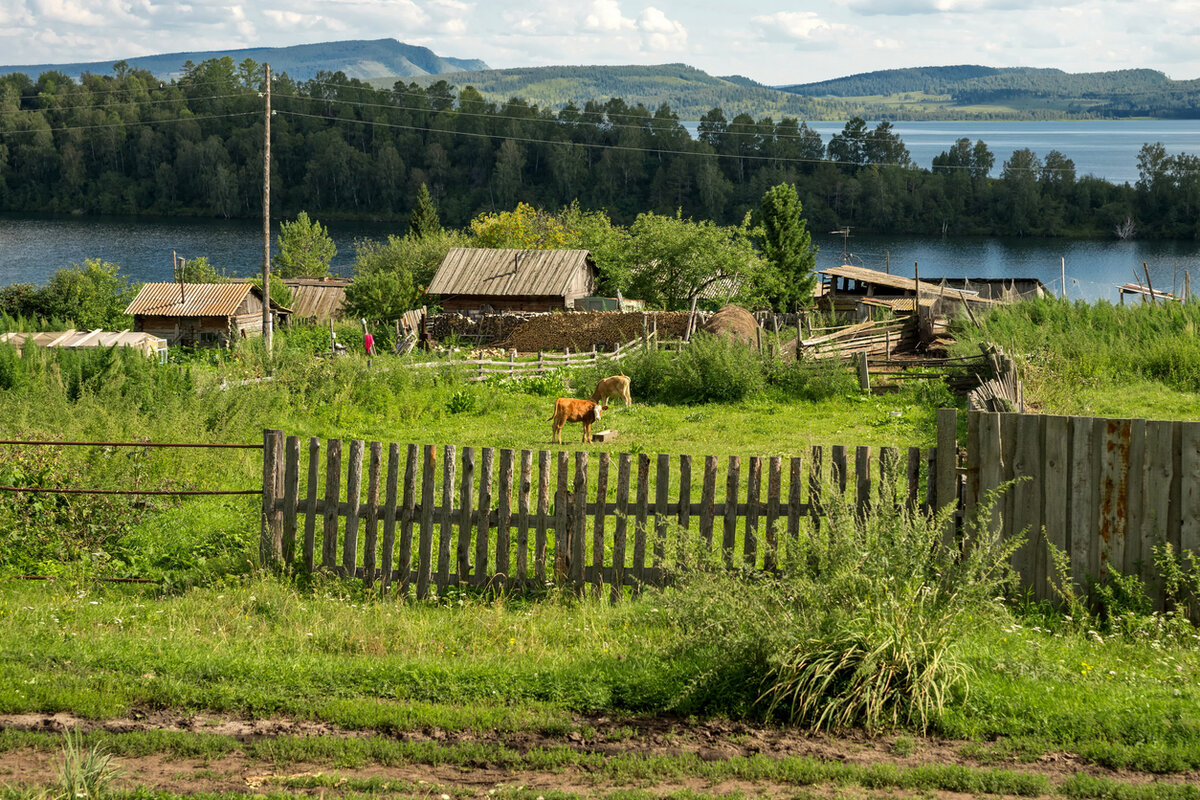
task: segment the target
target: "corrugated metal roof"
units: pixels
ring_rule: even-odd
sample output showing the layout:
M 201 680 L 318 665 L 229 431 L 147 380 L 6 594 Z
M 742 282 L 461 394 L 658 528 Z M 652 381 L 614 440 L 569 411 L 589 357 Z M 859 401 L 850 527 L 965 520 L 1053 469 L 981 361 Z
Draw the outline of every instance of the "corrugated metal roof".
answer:
M 261 290 L 253 284 L 237 281 L 225 283 L 184 283 L 182 293 L 184 300 L 180 303 L 181 291 L 180 284 L 173 282 L 156 282 L 144 284 L 136 297 L 125 310 L 125 314 L 177 317 L 199 317 L 234 316 L 244 299 L 252 292 L 261 299 Z M 287 313 L 292 310 L 271 302 L 273 309 Z
M 26 333 L 20 332 L 0 334 L 0 342 L 9 342 L 19 349 L 30 340 L 39 347 L 68 348 L 126 346 L 140 349 L 148 354 L 153 354 L 167 348 L 166 340 L 148 333 L 127 331 L 115 332 L 107 332 L 100 329 L 89 331 L 77 331 L 72 329 L 67 331 Z
M 452 248 L 444 259 L 428 288 L 428 294 L 445 295 L 525 296 L 563 296 L 569 294 L 575 274 L 582 269 L 594 271 L 595 267 L 587 250 L 539 250 Z
M 190 283 L 181 285 L 173 282 L 156 282 L 144 284 L 136 297 L 125 310 L 125 314 L 138 315 L 193 317 L 234 316 L 242 302 L 252 291 L 261 298 L 261 292 L 251 284 L 238 282 L 220 283 Z

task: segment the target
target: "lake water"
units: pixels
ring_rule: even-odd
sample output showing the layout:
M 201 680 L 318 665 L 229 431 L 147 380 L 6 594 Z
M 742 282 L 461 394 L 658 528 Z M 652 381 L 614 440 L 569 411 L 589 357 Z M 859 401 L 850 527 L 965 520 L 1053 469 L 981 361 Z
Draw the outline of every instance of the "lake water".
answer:
M 905 144 L 914 163 L 928 170 L 932 165 L 932 159 L 949 149 L 959 137 L 984 141 L 996 159 L 992 176 L 999 176 L 1004 162 L 1010 158 L 1013 151 L 1028 148 L 1041 157 L 1056 149 L 1075 162 L 1077 176 L 1091 175 L 1116 183 L 1135 183 L 1138 177 L 1137 156 L 1143 144 L 1161 142 L 1169 154 L 1187 153 L 1200 155 L 1200 120 L 1096 120 L 1090 121 L 1017 122 L 944 121 L 895 122 L 892 127 Z M 844 129 L 845 122 L 808 122 L 808 127 L 819 133 L 825 145 Z M 698 122 L 690 122 L 684 124 L 694 138 Z
M 1135 268 L 1140 276 L 1143 262 L 1148 264 L 1155 289 L 1181 288 L 1185 271 L 1200 282 L 1200 242 L 1087 241 L 986 237 L 951 238 L 851 236 L 848 246 L 853 264 L 910 276 L 917 261 L 922 278 L 953 277 L 1037 277 L 1057 293 L 1060 286 L 1060 259 L 1066 258 L 1068 296 L 1075 298 L 1117 300 L 1115 286 L 1133 280 Z M 168 220 L 145 218 L 24 217 L 0 215 L 0 286 L 15 282 L 44 283 L 56 269 L 94 257 L 119 264 L 136 281 L 172 280 L 171 250 L 186 258 L 205 255 L 213 266 L 239 276 L 255 275 L 261 267 L 261 227 L 252 221 L 208 220 Z M 404 233 L 393 224 L 332 224 L 327 227 L 338 248 L 333 272 L 351 275 L 355 240 Z M 842 264 L 842 238 L 818 233 L 818 268 Z

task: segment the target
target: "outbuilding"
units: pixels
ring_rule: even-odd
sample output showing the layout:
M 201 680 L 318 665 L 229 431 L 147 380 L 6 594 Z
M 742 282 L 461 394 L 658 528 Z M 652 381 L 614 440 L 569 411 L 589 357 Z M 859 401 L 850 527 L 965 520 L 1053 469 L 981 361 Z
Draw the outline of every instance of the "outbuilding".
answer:
M 198 346 L 228 344 L 234 339 L 262 335 L 263 293 L 257 285 L 239 282 L 219 283 L 187 283 L 157 282 L 144 284 L 138 294 L 124 312 L 134 317 L 134 330 L 147 332 L 167 340 L 168 344 Z M 270 308 L 276 328 L 285 325 L 292 311 L 271 301 Z
M 596 294 L 597 272 L 595 264 L 588 250 L 540 250 L 452 248 L 439 267 L 427 291 L 437 297 L 442 309 L 465 311 L 535 311 L 574 310 L 576 300 Z

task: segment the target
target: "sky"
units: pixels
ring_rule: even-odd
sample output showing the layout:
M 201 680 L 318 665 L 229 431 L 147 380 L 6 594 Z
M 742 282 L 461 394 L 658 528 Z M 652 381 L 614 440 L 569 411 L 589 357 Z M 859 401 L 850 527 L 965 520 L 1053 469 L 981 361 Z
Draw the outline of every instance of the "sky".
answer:
M 575 64 L 653 64 L 682 62 L 716 75 L 740 74 L 770 85 L 811 82 L 882 69 L 963 64 L 1052 67 L 1073 73 L 1149 67 L 1176 79 L 1200 78 L 1200 0 L 825 0 L 819 3 L 760 0 L 747 4 L 699 0 L 259 0 L 252 3 L 227 0 L 0 0 L 0 64 L 40 64 L 108 60 L 171 52 L 216 50 L 388 37 L 424 46 L 443 56 L 482 59 L 495 68 Z

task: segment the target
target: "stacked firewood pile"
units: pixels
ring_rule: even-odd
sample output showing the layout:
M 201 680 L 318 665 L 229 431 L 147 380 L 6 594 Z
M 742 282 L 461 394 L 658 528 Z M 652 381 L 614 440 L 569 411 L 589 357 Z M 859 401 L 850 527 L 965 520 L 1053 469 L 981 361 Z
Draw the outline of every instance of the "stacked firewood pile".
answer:
M 501 343 L 505 346 L 522 352 L 557 351 L 569 348 L 573 351 L 589 350 L 594 346 L 608 350 L 641 337 L 644 331 L 643 318 L 648 329 L 653 330 L 657 327 L 658 340 L 682 338 L 688 321 L 689 312 L 597 312 L 577 313 L 569 312 L 543 315 L 524 319 Z
M 472 316 L 455 313 L 444 313 L 427 317 L 427 329 L 433 339 L 441 341 L 453 335 L 467 340 L 472 343 L 487 345 L 500 343 L 527 319 L 548 315 L 542 314 L 493 314 Z

